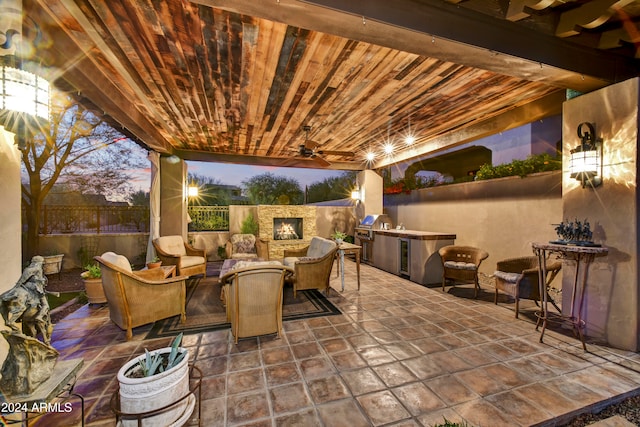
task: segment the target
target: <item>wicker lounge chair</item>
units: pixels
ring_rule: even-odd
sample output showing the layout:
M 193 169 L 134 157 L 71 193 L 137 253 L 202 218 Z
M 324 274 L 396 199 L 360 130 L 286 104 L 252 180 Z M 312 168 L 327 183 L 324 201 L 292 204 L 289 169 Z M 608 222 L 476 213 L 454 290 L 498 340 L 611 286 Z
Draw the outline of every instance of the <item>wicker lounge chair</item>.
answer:
M 307 289 L 324 289 L 327 295 L 330 289 L 329 282 L 334 259 L 338 248 L 337 244 L 331 240 L 316 236 L 311 239 L 310 245 L 300 249 L 294 250 L 285 250 L 283 264 L 287 266 L 292 267 L 295 271 L 295 278 L 293 288 L 295 298 L 297 295 L 297 291 Z
M 198 249 L 193 247 L 183 240 L 182 236 L 176 235 L 170 236 L 163 236 L 153 240 L 153 244 L 158 256 L 164 265 L 176 265 L 177 274 L 180 275 L 190 276 L 200 274 L 206 277 L 206 253 L 205 249 Z
M 442 261 L 443 269 L 443 274 L 442 289 L 445 290 L 445 285 L 449 280 L 452 284 L 459 283 L 473 283 L 475 287 L 474 292 L 474 298 L 477 298 L 478 292 L 480 288 L 478 277 L 478 270 L 482 261 L 490 255 L 487 252 L 479 248 L 468 246 L 460 246 L 450 245 L 442 248 L 438 251 Z
M 293 270 L 282 265 L 264 264 L 256 264 L 251 266 L 232 270 L 220 278 L 225 287 L 225 300 L 227 311 L 227 317 L 231 324 L 231 329 L 236 344 L 240 338 L 265 335 L 274 333 L 280 336 L 282 329 L 282 312 L 284 279 L 287 273 L 293 273 Z
M 165 279 L 162 269 L 156 269 L 133 271 L 127 258 L 112 252 L 108 252 L 94 258 L 100 265 L 104 290 L 108 304 L 111 320 L 122 329 L 126 331 L 126 339 L 130 340 L 132 336 L 132 328 L 177 315 L 181 315 L 181 321 L 184 322 L 186 318 L 186 276 L 178 276 Z
M 269 252 L 268 241 L 257 239 L 255 235 L 251 234 L 234 234 L 226 244 L 225 247 L 227 258 L 234 259 L 241 259 L 260 258 L 265 260 L 269 260 Z
M 518 318 L 519 312 L 519 299 L 531 299 L 537 302 L 541 300 L 539 289 L 539 262 L 537 256 L 527 256 L 502 260 L 497 263 L 497 269 L 494 273 L 495 283 L 496 288 L 495 291 L 494 303 L 497 304 L 498 292 L 501 291 L 511 296 L 515 299 L 515 317 Z M 562 265 L 560 261 L 548 262 L 546 266 L 547 276 L 545 280 L 547 290 L 554 279 L 561 269 Z M 560 313 L 561 310 L 547 292 L 548 302 L 549 300 Z

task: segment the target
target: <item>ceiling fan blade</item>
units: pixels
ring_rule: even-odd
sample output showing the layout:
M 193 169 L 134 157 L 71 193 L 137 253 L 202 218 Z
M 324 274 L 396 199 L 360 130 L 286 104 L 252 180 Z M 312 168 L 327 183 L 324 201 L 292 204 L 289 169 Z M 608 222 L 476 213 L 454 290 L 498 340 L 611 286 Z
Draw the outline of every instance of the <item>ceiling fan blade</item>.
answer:
M 312 149 L 313 149 L 319 146 L 320 144 L 314 141 L 310 140 L 305 140 L 305 144 L 304 144 L 307 148 Z
M 313 156 L 312 158 L 315 162 L 324 167 L 327 167 L 331 165 L 331 163 L 321 157 L 317 156 Z
M 318 154 L 324 154 L 349 157 L 355 157 L 355 152 L 343 151 L 324 150 L 320 150 L 319 152 L 318 150 Z

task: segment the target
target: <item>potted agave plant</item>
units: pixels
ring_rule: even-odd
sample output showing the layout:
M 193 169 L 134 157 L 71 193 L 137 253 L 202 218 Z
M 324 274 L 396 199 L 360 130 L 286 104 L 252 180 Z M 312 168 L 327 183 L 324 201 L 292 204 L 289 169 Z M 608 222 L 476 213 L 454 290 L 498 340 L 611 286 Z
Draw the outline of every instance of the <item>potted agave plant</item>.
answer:
M 189 354 L 188 349 L 180 347 L 183 335 L 181 332 L 174 340 L 171 346 L 151 351 L 145 349 L 145 353 L 128 362 L 119 369 L 117 376 L 119 384 L 121 422 L 123 427 L 138 426 L 138 414 L 145 414 L 153 411 L 159 411 L 149 416 L 139 416 L 142 420 L 141 426 L 158 426 L 181 425 L 188 420 L 195 406 L 195 396 L 191 395 L 185 398 L 189 393 L 189 373 L 188 366 Z M 168 407 L 166 410 L 157 410 Z

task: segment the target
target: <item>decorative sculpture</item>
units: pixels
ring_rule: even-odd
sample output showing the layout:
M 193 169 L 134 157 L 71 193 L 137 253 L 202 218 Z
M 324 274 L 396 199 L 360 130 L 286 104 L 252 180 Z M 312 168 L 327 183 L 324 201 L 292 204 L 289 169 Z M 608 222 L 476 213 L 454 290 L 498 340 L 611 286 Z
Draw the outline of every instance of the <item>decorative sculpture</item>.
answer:
M 2 367 L 2 377 L 0 384 L 3 393 L 11 395 L 26 395 L 32 392 L 41 384 L 49 378 L 54 369 L 59 353 L 49 344 L 53 327 L 51 323 L 48 302 L 46 298 L 46 291 L 47 279 L 43 271 L 44 258 L 40 256 L 33 256 L 30 264 L 24 271 L 14 287 L 0 295 L 0 313 L 10 331 L 0 331 L 10 345 L 8 355 Z M 22 328 L 18 327 L 17 322 L 22 322 Z M 39 334 L 42 338 L 43 343 L 37 339 Z
M 559 224 L 556 224 L 555 230 L 559 239 L 550 243 L 571 245 L 588 246 L 600 246 L 592 242 L 593 234 L 589 223 L 586 218 L 583 223 L 577 219 L 571 223 L 568 219 Z

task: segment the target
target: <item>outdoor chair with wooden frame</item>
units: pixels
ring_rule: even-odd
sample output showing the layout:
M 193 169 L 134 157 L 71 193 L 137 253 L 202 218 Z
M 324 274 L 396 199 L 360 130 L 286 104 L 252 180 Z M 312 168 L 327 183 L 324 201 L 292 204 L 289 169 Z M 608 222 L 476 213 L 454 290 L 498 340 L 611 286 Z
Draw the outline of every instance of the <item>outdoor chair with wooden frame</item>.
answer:
M 497 304 L 498 294 L 501 291 L 511 296 L 515 299 L 515 317 L 518 318 L 519 312 L 519 299 L 529 299 L 534 300 L 537 305 L 541 298 L 539 287 L 539 262 L 537 256 L 526 256 L 507 259 L 498 262 L 496 269 L 493 275 L 495 280 L 495 292 L 494 303 Z M 561 261 L 553 261 L 546 264 L 547 277 L 545 279 L 545 285 L 547 293 L 547 300 L 552 303 L 556 310 L 562 312 L 548 292 L 550 285 L 561 269 L 562 265 Z
M 170 236 L 164 236 L 154 239 L 152 242 L 157 254 L 163 265 L 176 265 L 176 273 L 179 275 L 191 276 L 201 274 L 206 278 L 206 271 L 207 261 L 205 249 L 198 249 L 185 242 L 181 235 L 172 235 Z
M 280 338 L 282 330 L 282 320 L 283 288 L 285 276 L 294 272 L 291 268 L 281 265 L 256 265 L 232 270 L 220 278 L 220 282 L 224 287 L 225 300 L 228 320 L 231 324 L 231 329 L 236 345 L 239 338 L 243 338 L 266 335 L 275 333 Z
M 186 320 L 186 276 L 178 276 L 165 279 L 163 270 L 159 268 L 146 270 L 132 271 L 128 258 L 111 252 L 107 252 L 94 258 L 100 265 L 104 290 L 108 305 L 111 320 L 119 327 L 126 331 L 126 339 L 131 340 L 133 328 L 174 316 L 179 315 L 182 323 Z
M 283 264 L 293 268 L 295 272 L 295 277 L 293 286 L 294 294 L 294 298 L 297 297 L 297 290 L 316 289 L 324 290 L 328 296 L 330 288 L 330 276 L 338 246 L 334 241 L 320 237 L 314 236 L 308 246 L 299 249 L 285 250 L 284 255 Z
M 474 298 L 477 298 L 480 287 L 478 277 L 478 270 L 482 262 L 490 255 L 485 251 L 476 247 L 449 245 L 439 249 L 439 254 L 442 260 L 443 272 L 442 290 L 444 292 L 446 284 L 449 280 L 452 284 L 459 283 L 474 283 Z

